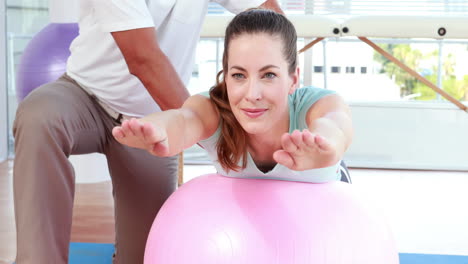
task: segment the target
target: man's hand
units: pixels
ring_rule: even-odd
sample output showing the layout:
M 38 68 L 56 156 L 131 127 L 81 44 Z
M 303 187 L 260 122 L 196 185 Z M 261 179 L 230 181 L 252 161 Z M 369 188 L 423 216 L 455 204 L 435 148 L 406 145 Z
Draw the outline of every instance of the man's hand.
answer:
M 281 14 L 285 15 L 284 11 L 281 8 L 277 0 L 266 0 L 260 7 L 267 9 L 269 9 Z

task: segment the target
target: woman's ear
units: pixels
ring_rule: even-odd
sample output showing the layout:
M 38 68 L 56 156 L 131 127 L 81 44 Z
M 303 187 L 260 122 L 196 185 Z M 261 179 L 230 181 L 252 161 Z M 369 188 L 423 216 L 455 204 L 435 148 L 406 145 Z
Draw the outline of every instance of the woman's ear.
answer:
M 296 67 L 296 71 L 295 69 L 294 73 L 290 74 L 291 82 L 289 89 L 289 94 L 293 94 L 294 92 L 297 88 L 299 84 L 300 74 L 300 72 L 299 67 Z

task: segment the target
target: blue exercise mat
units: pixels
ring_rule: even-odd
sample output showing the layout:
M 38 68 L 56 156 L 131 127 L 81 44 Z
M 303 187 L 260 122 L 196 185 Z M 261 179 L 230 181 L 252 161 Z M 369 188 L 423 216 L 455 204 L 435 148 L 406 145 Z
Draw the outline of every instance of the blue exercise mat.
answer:
M 112 256 L 114 252 L 114 246 L 111 244 L 85 243 L 70 243 L 70 259 L 69 264 L 112 264 Z M 423 254 L 400 253 L 400 264 L 468 264 L 468 256 L 443 255 Z
M 446 255 L 421 254 L 399 253 L 400 264 L 468 264 L 468 256 Z
M 86 243 L 70 243 L 69 260 L 69 264 L 112 264 L 112 256 L 114 252 L 114 244 Z

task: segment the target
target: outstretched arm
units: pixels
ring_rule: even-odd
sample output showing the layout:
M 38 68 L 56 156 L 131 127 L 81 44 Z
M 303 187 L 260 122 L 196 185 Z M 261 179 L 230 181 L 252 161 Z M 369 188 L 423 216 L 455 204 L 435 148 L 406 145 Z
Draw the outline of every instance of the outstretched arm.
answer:
M 210 137 L 216 130 L 218 125 L 219 119 L 218 113 L 210 99 L 200 95 L 196 95 L 189 98 L 184 104 L 182 108 L 153 113 L 140 119 L 133 119 L 124 121 L 121 126 L 114 127 L 112 132 L 115 139 L 119 142 L 125 145 L 136 148 L 145 149 L 152 154 L 158 156 L 172 156 L 191 146 L 201 140 Z
M 327 167 L 336 164 L 341 158 L 351 143 L 353 133 L 350 109 L 339 95 L 330 95 L 322 98 L 309 109 L 307 113 L 307 122 L 309 129 L 302 131 L 294 131 L 292 134 L 286 133 L 281 138 L 283 149 L 279 150 L 274 153 L 274 159 L 279 163 L 293 170 L 304 170 Z

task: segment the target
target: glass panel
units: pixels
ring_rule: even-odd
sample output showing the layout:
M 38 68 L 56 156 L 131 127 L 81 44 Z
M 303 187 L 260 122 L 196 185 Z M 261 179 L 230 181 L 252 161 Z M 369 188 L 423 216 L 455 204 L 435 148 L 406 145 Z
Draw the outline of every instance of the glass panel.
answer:
M 327 41 L 326 63 L 330 67 L 325 67 L 323 61 L 318 59 L 323 55 L 323 50 L 315 49 L 314 58 L 313 85 L 319 87 L 324 87 L 323 82 L 325 71 L 332 74 L 326 75 L 327 88 L 339 92 L 347 101 L 378 101 L 435 100 L 441 98 L 435 92 L 369 46 L 359 40 L 348 38 L 345 38 L 333 41 Z M 464 64 L 468 55 L 467 44 L 446 44 L 442 45 L 436 40 L 405 39 L 391 40 L 378 39 L 373 41 L 386 51 L 436 85 L 441 87 L 458 99 L 466 98 L 467 84 L 463 79 L 466 74 Z M 442 83 L 439 83 L 439 59 L 442 67 Z M 439 58 L 439 50 L 441 46 L 443 53 Z M 454 46 L 450 49 L 447 45 Z M 323 67 L 323 71 L 318 70 Z
M 210 88 L 216 84 L 216 75 L 222 68 L 223 39 L 209 38 L 203 38 L 198 43 L 194 68 L 191 79 L 188 86 L 188 89 L 191 95 L 208 92 Z M 197 145 L 195 145 L 184 151 L 184 164 L 206 164 L 211 162 L 206 152 L 202 148 Z M 209 9 L 210 13 L 213 10 L 220 10 L 212 8 L 214 9 Z
M 433 41 L 430 43 L 390 43 L 380 44 L 379 46 L 409 67 L 414 70 L 433 83 L 437 85 L 438 71 L 438 55 L 439 46 L 437 42 Z M 392 81 L 399 89 L 400 98 L 404 100 L 422 100 L 426 97 L 422 95 L 427 91 L 432 91 L 432 89 L 421 83 L 414 77 L 375 51 L 373 57 L 377 65 L 375 69 L 375 73 L 384 76 Z
M 188 89 L 191 94 L 197 94 L 203 92 L 207 92 L 211 87 L 215 85 L 216 81 L 216 74 L 222 69 L 222 65 L 223 39 L 205 39 L 200 40 L 197 47 L 194 69 L 193 70 L 191 79 L 188 86 Z
M 383 48 L 437 86 L 445 91 L 458 100 L 466 100 L 466 96 L 468 89 L 468 71 L 466 67 L 466 60 L 468 56 L 467 44 L 449 41 L 445 43 L 433 40 L 426 43 L 413 41 L 407 44 L 381 44 L 382 49 Z M 441 100 L 443 98 L 430 88 L 399 68 L 395 64 L 390 63 L 379 54 L 374 53 L 374 59 L 381 64 L 380 71 L 392 79 L 400 88 L 400 95 L 402 100 L 415 100 L 422 101 Z
M 455 98 L 464 101 L 468 101 L 468 43 L 460 43 L 456 44 L 443 44 L 442 55 L 443 59 L 441 67 L 442 81 L 441 88 Z M 432 90 L 429 100 L 434 98 Z
M 305 71 L 304 64 L 304 53 L 300 53 L 298 57 L 298 64 L 300 69 L 300 86 L 304 86 L 304 73 L 305 75 L 304 69 Z M 305 40 L 306 39 L 302 38 L 298 37 L 298 39 L 297 44 L 298 42 L 297 49 L 299 50 L 305 46 L 306 45 Z M 319 45 L 315 45 L 315 46 L 311 48 L 314 49 L 314 48 Z
M 6 6 L 3 1 L 0 5 L 0 56 L 2 63 L 0 63 L 0 76 L 3 78 L 0 78 L 0 162 L 7 158 L 8 152 L 8 133 L 7 124 L 8 126 L 7 117 L 7 84 L 6 75 L 7 77 L 6 68 L 6 27 L 5 23 L 6 21 L 5 8 Z
M 31 38 L 47 24 L 49 20 L 48 11 L 48 0 L 6 0 L 7 30 L 7 54 L 8 88 L 7 92 L 8 96 L 8 122 L 10 130 L 9 133 L 9 154 L 13 156 L 13 138 L 11 129 L 18 103 L 16 96 L 15 81 L 16 77 L 15 74 L 23 51 Z

